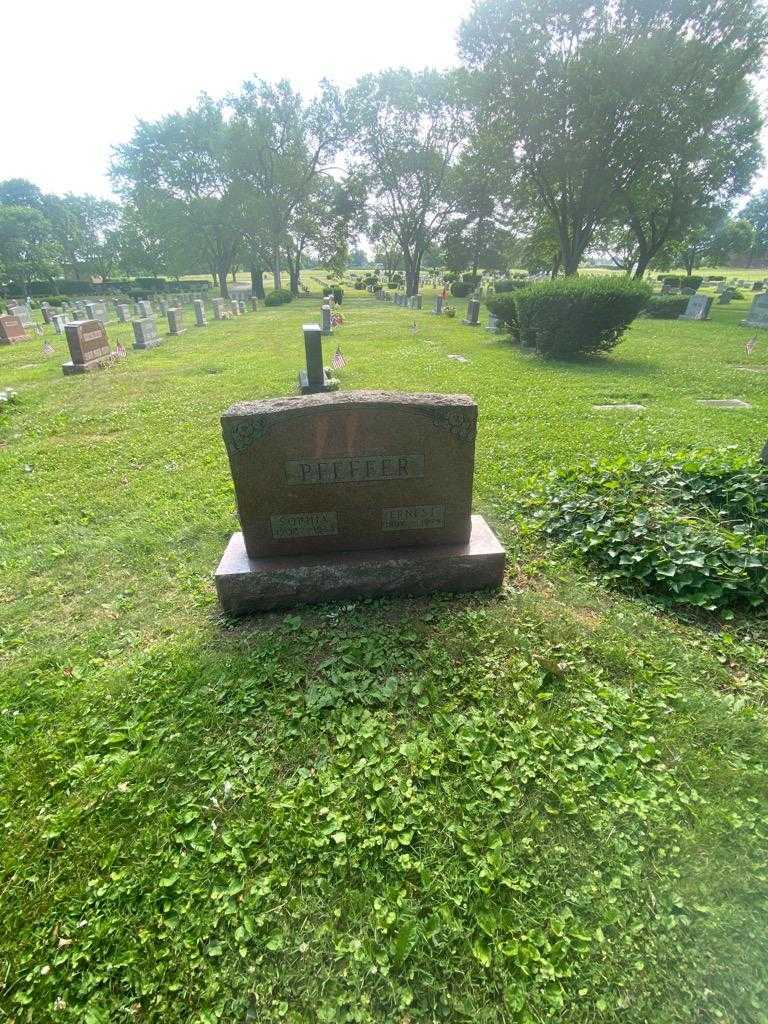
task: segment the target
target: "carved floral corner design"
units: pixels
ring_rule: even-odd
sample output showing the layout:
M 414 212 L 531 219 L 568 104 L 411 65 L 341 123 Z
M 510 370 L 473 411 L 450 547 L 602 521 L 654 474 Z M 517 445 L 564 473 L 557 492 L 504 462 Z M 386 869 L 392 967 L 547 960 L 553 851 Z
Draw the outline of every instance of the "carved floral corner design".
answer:
M 223 430 L 225 443 L 229 451 L 234 454 L 240 454 L 248 449 L 254 444 L 264 438 L 268 429 L 267 418 L 262 416 L 239 419 L 235 418 L 225 418 Z
M 473 440 L 475 435 L 475 419 L 469 410 L 458 408 L 434 408 L 429 414 L 434 425 L 447 430 L 460 442 L 465 443 Z

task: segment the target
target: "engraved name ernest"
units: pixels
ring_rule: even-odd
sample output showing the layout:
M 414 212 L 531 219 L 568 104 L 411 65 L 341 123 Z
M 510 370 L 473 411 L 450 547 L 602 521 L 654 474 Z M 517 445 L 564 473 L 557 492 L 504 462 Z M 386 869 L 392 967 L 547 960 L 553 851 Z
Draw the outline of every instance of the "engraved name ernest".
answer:
M 286 462 L 285 469 L 286 481 L 290 484 L 327 484 L 395 480 L 423 478 L 424 474 L 424 453 L 403 456 L 366 456 L 291 460 Z

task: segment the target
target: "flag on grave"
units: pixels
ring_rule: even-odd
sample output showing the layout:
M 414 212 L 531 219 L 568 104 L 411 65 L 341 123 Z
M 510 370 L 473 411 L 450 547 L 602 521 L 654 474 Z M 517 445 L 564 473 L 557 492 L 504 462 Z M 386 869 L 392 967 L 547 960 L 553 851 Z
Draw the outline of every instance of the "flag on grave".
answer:
M 338 370 L 346 367 L 347 363 L 345 358 L 341 352 L 340 347 L 337 348 L 332 360 L 332 368 Z

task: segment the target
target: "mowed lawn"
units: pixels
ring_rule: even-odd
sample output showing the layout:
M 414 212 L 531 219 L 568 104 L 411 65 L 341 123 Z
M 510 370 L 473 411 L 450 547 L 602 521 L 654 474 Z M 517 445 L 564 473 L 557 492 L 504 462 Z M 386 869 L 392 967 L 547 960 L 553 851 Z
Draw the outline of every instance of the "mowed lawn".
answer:
M 342 306 L 348 323 L 325 346 L 329 364 L 337 339 L 348 362 L 342 387 L 470 393 L 480 406 L 474 501 L 509 547 L 508 583 L 502 594 L 339 604 L 232 622 L 217 613 L 212 575 L 237 518 L 218 415 L 236 400 L 290 394 L 303 359 L 301 324 L 319 317 L 319 297 L 168 338 L 156 351 L 132 352 L 130 324 L 107 328 L 130 348 L 120 365 L 79 378 L 61 375 L 67 343 L 47 332 L 57 352 L 46 360 L 40 339 L 0 350 L 0 385 L 18 389 L 19 401 L 0 415 L 0 1022 L 227 1024 L 253 1022 L 611 1022 L 764 1024 L 768 1010 L 768 767 L 765 620 L 686 618 L 657 610 L 646 598 L 613 592 L 563 554 L 540 543 L 515 504 L 535 479 L 556 466 L 671 447 L 730 445 L 757 454 L 768 435 L 768 372 L 768 331 L 750 359 L 744 354 L 746 300 L 713 309 L 711 323 L 638 321 L 611 356 L 581 364 L 544 363 L 494 335 L 453 321 L 353 297 Z M 696 405 L 696 399 L 736 397 L 751 403 L 750 410 L 722 410 Z M 594 411 L 593 403 L 640 402 L 645 412 Z

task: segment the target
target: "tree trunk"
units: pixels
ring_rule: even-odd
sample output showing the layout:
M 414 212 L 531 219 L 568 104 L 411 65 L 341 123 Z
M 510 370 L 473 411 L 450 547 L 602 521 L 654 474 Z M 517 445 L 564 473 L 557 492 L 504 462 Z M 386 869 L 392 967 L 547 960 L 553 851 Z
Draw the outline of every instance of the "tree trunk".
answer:
M 235 284 L 237 279 L 237 269 L 236 267 L 232 269 L 231 273 L 232 279 L 232 283 Z
M 280 257 L 280 250 L 279 246 L 275 246 L 273 253 L 272 264 L 272 270 L 274 286 L 275 289 L 280 289 L 282 286 Z
M 298 296 L 300 292 L 300 268 L 292 266 L 289 267 L 290 283 L 290 288 L 291 292 L 294 296 Z
M 253 296 L 263 300 L 265 296 L 263 281 L 263 270 L 261 264 L 252 264 L 250 272 L 251 274 L 251 288 Z
M 634 272 L 634 279 L 642 279 L 649 264 L 651 257 L 647 255 L 640 255 L 638 257 Z
M 221 297 L 229 300 L 229 293 L 227 283 L 228 266 L 225 260 L 219 266 L 218 271 Z

